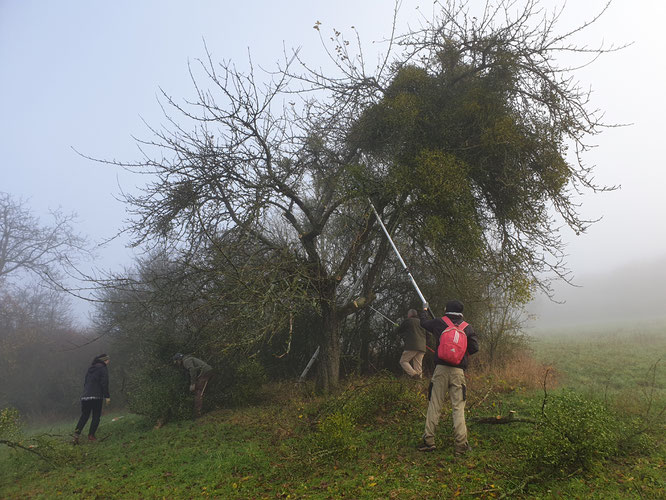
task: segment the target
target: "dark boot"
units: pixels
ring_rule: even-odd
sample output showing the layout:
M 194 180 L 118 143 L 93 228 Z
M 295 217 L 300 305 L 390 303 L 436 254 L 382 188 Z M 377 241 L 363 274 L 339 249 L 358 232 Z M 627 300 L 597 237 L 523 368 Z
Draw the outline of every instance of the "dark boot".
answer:
M 455 448 L 454 455 L 456 457 L 461 457 L 471 451 L 471 447 L 470 447 L 469 443 L 465 443 L 463 446 Z

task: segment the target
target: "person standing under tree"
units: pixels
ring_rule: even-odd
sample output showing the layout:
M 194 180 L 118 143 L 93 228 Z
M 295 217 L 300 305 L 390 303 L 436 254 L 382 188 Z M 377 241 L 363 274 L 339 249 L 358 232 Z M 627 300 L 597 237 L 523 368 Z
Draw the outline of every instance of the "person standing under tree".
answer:
M 420 313 L 420 325 L 427 330 L 435 335 L 435 369 L 429 387 L 429 403 L 427 411 L 425 429 L 422 442 L 418 447 L 418 451 L 433 451 L 435 447 L 434 439 L 435 431 L 445 399 L 446 393 L 448 392 L 452 407 L 452 415 L 454 434 L 454 452 L 457 456 L 462 455 L 470 450 L 467 437 L 467 431 L 464 412 L 466 399 L 466 388 L 464 371 L 468 365 L 468 356 L 478 352 L 479 346 L 476 332 L 463 320 L 463 303 L 457 300 L 451 300 L 446 303 L 445 315 L 442 319 L 428 319 L 428 303 L 423 303 L 423 309 Z M 455 357 L 460 358 L 458 362 L 447 360 L 450 354 L 443 351 L 453 351 L 457 348 L 448 342 L 446 335 L 442 335 L 447 330 L 452 333 L 451 341 L 457 343 L 461 340 L 464 347 Z M 446 342 L 447 349 L 439 349 L 443 337 Z
M 176 353 L 172 358 L 174 363 L 180 366 L 189 372 L 190 380 L 190 392 L 194 392 L 194 411 L 195 417 L 200 417 L 202 412 L 203 402 L 203 395 L 206 387 L 210 379 L 214 373 L 211 366 L 199 359 L 190 355 L 184 355 L 180 353 Z
M 405 373 L 411 377 L 416 378 L 422 378 L 422 361 L 426 351 L 426 332 L 420 325 L 418 313 L 415 309 L 410 309 L 407 314 L 407 318 L 401 322 L 396 332 L 404 341 L 404 350 L 399 362 Z
M 87 439 L 93 443 L 97 440 L 95 436 L 100 421 L 103 403 L 106 398 L 106 404 L 110 403 L 108 370 L 109 358 L 108 354 L 101 354 L 94 358 L 86 374 L 84 384 L 84 389 L 81 399 L 81 415 L 74 432 L 74 444 L 78 444 L 81 433 L 89 418 L 92 412 L 92 418 Z

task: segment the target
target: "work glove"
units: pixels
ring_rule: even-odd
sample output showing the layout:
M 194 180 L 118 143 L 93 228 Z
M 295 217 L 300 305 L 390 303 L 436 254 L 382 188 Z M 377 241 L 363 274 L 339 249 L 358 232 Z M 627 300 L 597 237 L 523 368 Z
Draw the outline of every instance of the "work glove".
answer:
M 109 405 L 111 400 L 109 399 L 111 398 L 106 398 L 106 404 Z
M 194 392 L 195 388 L 195 384 L 191 384 L 189 388 L 190 392 Z
M 422 306 L 423 310 L 428 310 L 429 308 L 429 304 L 427 302 L 423 302 Z

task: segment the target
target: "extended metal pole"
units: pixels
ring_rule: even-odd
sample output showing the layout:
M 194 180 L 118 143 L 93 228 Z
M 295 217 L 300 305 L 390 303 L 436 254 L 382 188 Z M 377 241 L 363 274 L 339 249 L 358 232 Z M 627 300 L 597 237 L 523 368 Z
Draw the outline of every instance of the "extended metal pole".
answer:
M 368 198 L 368 200 L 377 220 L 405 271 L 406 271 L 413 286 L 423 304 L 426 304 L 427 302 L 413 276 L 406 265 L 402 257 L 394 243 L 388 231 L 382 221 L 372 201 Z M 311 367 L 314 363 L 320 351 L 320 347 L 319 345 L 298 380 L 303 380 L 307 375 Z M 364 266 L 361 276 L 352 287 L 348 296 L 351 297 L 355 288 L 369 267 L 372 262 L 372 258 L 371 261 Z M 371 306 L 369 307 L 374 310 L 388 320 L 395 324 L 391 319 L 385 316 Z M 435 317 L 431 309 L 429 307 L 428 311 L 433 318 Z
M 372 306 L 369 305 L 368 307 L 372 310 L 374 311 L 388 321 L 394 325 L 392 326 L 399 326 L 399 323 L 398 323 L 394 321 L 390 318 L 385 315 Z
M 413 286 L 422 302 L 422 303 L 426 304 L 427 302 L 425 298 L 419 288 L 413 276 L 409 270 L 400 254 L 391 237 L 385 226 L 382 221 L 374 205 L 370 199 L 368 200 L 377 220 L 391 245 L 395 253 L 403 267 L 407 273 L 410 280 Z M 435 316 L 429 308 L 430 314 Z

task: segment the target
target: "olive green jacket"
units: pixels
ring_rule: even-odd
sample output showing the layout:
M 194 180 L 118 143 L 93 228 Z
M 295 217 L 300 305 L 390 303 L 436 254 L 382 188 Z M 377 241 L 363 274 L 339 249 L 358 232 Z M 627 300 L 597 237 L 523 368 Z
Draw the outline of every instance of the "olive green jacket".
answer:
M 195 384 L 197 378 L 206 373 L 212 370 L 212 367 L 203 361 L 197 358 L 190 355 L 185 355 L 182 359 L 182 366 L 189 372 L 191 384 Z
M 412 318 L 408 318 L 402 321 L 396 331 L 399 336 L 404 340 L 404 351 L 415 351 L 426 352 L 426 332 L 420 325 L 419 318 L 414 317 Z

